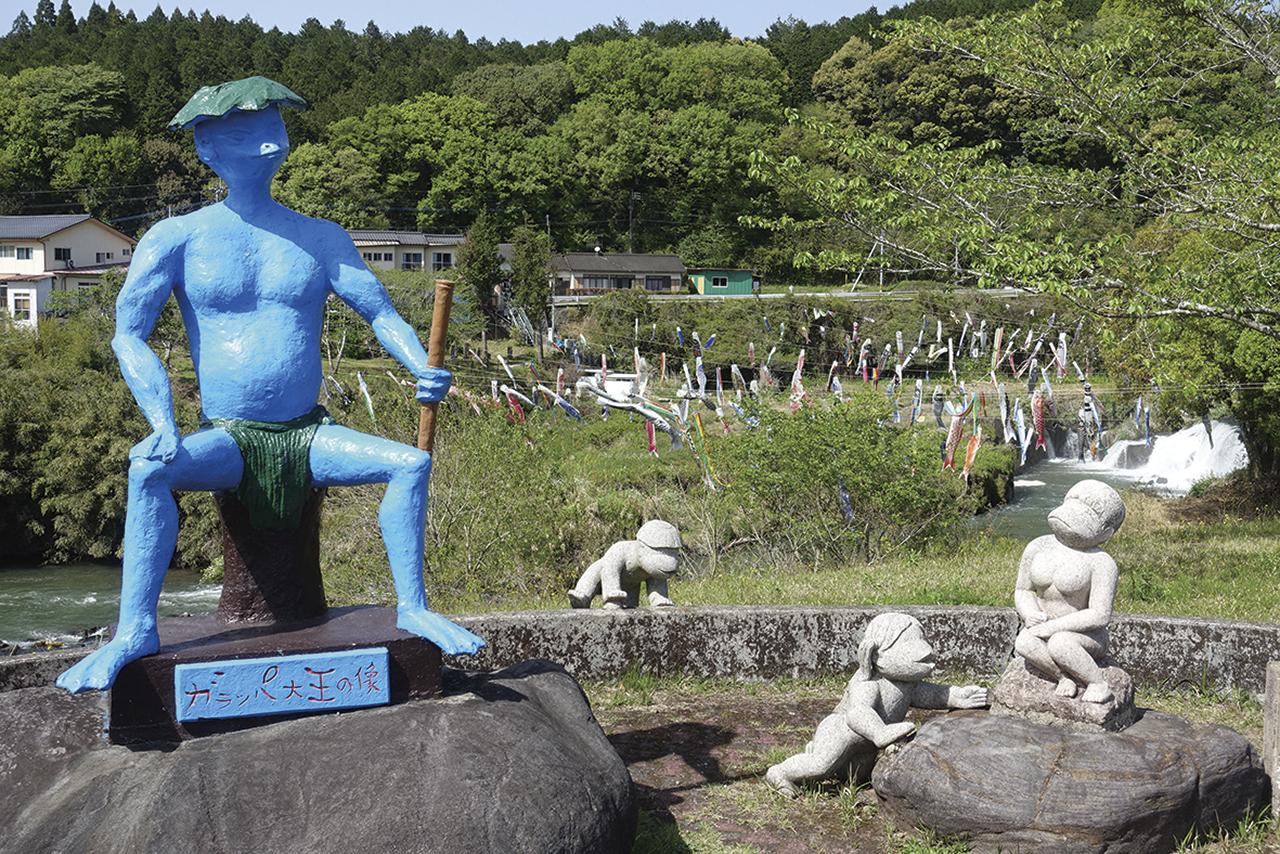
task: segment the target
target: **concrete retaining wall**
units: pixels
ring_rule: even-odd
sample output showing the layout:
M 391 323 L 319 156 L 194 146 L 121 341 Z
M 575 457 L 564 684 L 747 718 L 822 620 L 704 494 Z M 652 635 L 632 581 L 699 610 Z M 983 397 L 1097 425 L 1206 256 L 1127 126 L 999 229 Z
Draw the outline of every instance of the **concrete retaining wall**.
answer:
M 491 669 L 535 657 L 559 661 L 581 679 L 612 679 L 632 666 L 656 675 L 760 679 L 851 674 L 856 667 L 856 645 L 867 622 L 876 614 L 895 609 L 919 617 L 936 649 L 940 668 L 953 672 L 996 676 L 1007 662 L 1019 624 L 1012 607 L 892 607 L 678 607 L 670 611 L 551 611 L 500 613 L 459 618 L 459 622 L 487 639 L 489 646 L 479 657 L 451 662 L 469 668 Z M 1280 659 L 1280 625 L 1119 614 L 1112 623 L 1112 654 L 1133 676 L 1140 689 L 1171 687 L 1183 682 L 1216 689 L 1239 688 L 1259 696 L 1264 689 L 1267 661 Z M 79 650 L 0 658 L 0 690 L 51 684 L 56 675 L 85 653 Z

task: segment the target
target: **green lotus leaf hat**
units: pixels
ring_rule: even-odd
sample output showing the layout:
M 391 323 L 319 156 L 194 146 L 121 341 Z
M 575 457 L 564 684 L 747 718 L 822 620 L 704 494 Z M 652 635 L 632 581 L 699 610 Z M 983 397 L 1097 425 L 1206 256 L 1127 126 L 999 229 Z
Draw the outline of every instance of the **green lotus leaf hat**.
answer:
M 235 110 L 246 111 L 259 111 L 274 106 L 286 106 L 298 109 L 306 109 L 306 101 L 283 84 L 262 76 L 253 76 L 239 80 L 200 88 L 167 125 L 170 130 L 189 128 L 207 119 L 222 117 Z

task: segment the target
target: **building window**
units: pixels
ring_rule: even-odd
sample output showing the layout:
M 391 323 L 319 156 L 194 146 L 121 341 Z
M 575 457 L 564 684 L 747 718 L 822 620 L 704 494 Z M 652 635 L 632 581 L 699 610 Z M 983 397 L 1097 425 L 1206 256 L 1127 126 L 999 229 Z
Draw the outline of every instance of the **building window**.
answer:
M 17 321 L 29 321 L 31 318 L 31 298 L 27 295 L 15 295 L 13 298 L 13 318 Z
M 77 290 L 80 292 L 90 291 L 97 287 L 97 283 L 90 281 L 79 281 L 77 284 Z
M 610 288 L 610 278 L 602 276 L 586 276 L 581 278 L 582 287 L 586 289 L 597 289 L 601 290 Z
M 11 258 L 15 257 L 15 247 L 12 245 L 0 244 L 0 258 Z
M 451 252 L 432 252 L 432 267 L 433 271 L 441 271 L 453 267 L 453 257 Z
M 33 251 L 31 247 L 20 247 L 22 246 L 16 248 L 16 260 L 32 260 L 33 256 Z
M 362 256 L 365 261 L 368 262 L 373 260 L 373 253 L 367 252 L 362 252 Z
M 72 260 L 71 253 L 71 249 L 68 247 L 54 247 L 54 261 L 70 262 Z
M 670 278 L 663 276 L 647 276 L 645 279 L 645 288 L 649 291 L 664 291 L 670 289 Z
M 402 269 L 409 270 L 421 270 L 423 267 L 423 253 L 419 252 L 404 252 L 402 256 Z
M 629 276 L 619 276 L 613 278 L 612 287 L 620 289 L 629 289 L 632 285 L 632 278 Z
M 97 252 L 96 255 L 96 263 L 103 263 L 113 258 L 113 252 Z
M 122 257 L 130 257 L 132 253 L 132 247 L 125 247 L 122 251 Z
M 724 276 L 713 276 L 711 279 L 711 284 L 713 288 L 728 288 L 728 277 Z

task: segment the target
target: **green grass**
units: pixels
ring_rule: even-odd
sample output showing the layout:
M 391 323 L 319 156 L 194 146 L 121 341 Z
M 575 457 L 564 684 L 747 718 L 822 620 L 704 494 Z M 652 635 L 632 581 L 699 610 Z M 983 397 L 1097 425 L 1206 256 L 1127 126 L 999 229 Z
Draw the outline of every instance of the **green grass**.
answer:
M 1280 597 L 1275 596 L 1275 579 L 1280 576 L 1280 520 L 1269 518 L 1212 522 L 1177 521 L 1167 502 L 1137 493 L 1126 494 L 1130 514 L 1121 533 L 1106 547 L 1121 568 L 1116 607 L 1117 611 L 1280 623 Z M 950 551 L 895 556 L 872 564 L 842 563 L 817 566 L 763 564 L 735 556 L 732 550 L 721 556 L 715 570 L 695 566 L 672 583 L 672 596 L 678 605 L 976 605 L 1011 606 L 1012 589 L 1023 544 L 1011 539 L 977 532 Z M 440 603 L 443 609 L 455 612 L 564 608 L 567 603 L 557 594 L 500 599 L 457 598 Z

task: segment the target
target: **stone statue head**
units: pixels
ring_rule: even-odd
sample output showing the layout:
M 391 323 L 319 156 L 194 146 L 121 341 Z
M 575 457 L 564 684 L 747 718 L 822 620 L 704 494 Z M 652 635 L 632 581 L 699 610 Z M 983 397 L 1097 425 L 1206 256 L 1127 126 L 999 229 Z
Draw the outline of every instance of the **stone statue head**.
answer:
M 641 527 L 637 533 L 636 539 L 640 547 L 640 565 L 649 576 L 661 578 L 675 575 L 678 568 L 680 551 L 682 543 L 678 530 L 673 524 L 660 520 L 651 520 Z
M 859 682 L 881 677 L 896 681 L 911 682 L 920 681 L 932 674 L 936 666 L 932 647 L 925 638 L 923 628 L 917 619 L 909 615 L 893 612 L 878 615 L 870 621 L 859 644 L 858 651 L 859 669 L 853 678 Z
M 282 163 L 290 148 L 285 125 L 277 107 L 271 107 L 260 111 L 244 112 L 236 111 L 222 117 L 201 122 L 194 128 L 197 156 L 211 168 L 229 185 L 269 182 Z
M 198 157 L 230 185 L 269 182 L 289 151 L 289 142 L 279 107 L 306 108 L 306 101 L 280 83 L 260 76 L 200 88 L 168 124 L 170 129 L 193 128 Z
M 1125 518 L 1125 507 L 1119 494 L 1111 487 L 1101 481 L 1086 479 L 1078 482 L 1068 491 L 1061 505 L 1049 513 L 1048 522 L 1054 536 L 1065 545 L 1079 549 L 1095 548 L 1108 541 L 1119 529 Z

